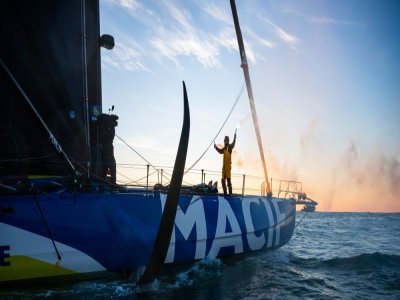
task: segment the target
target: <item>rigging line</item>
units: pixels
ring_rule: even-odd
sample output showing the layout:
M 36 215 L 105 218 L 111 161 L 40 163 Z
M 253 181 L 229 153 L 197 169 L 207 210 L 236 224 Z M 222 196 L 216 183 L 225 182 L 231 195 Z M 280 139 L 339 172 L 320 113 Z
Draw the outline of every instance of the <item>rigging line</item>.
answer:
M 148 175 L 146 175 L 140 178 L 135 180 L 127 176 L 122 173 L 117 171 L 117 175 L 118 174 L 125 178 L 130 180 L 131 181 L 124 184 L 128 184 L 135 183 L 138 185 L 142 185 L 138 182 L 140 181 L 155 174 L 155 173 L 160 171 L 156 170 L 154 171 Z
M 58 259 L 57 264 L 58 265 L 61 260 L 61 256 L 58 249 L 56 245 L 52 234 L 49 226 L 46 219 L 43 211 L 41 207 L 35 191 L 34 192 L 33 186 L 29 178 L 29 176 L 26 176 L 29 186 L 29 190 L 31 193 L 35 201 L 37 207 L 41 216 L 43 222 L 45 226 L 46 230 L 54 248 Z
M 94 172 L 95 171 L 89 170 L 89 175 L 90 175 L 100 181 L 101 183 L 118 188 L 120 186 L 117 184 L 115 184 L 108 181 L 103 178 Z M 79 167 L 83 169 L 85 168 L 82 164 L 81 162 L 74 160 L 71 156 L 71 158 Z
M 89 174 L 94 178 L 95 178 L 101 182 L 101 183 L 112 186 L 115 188 L 119 188 L 120 186 L 120 185 L 116 183 L 116 184 L 110 182 L 100 176 L 93 171 L 91 170 L 90 169 Z M 133 180 L 125 175 L 119 172 L 116 173 L 119 174 L 128 179 L 132 181 L 130 182 L 135 182 L 139 185 L 140 185 L 137 181 Z M 74 162 L 74 163 L 78 165 L 79 167 L 84 168 L 84 166 L 82 166 L 82 163 L 77 161 L 72 158 L 71 158 Z M 154 174 L 155 172 L 151 173 Z M 145 175 L 144 179 L 146 177 Z
M 162 177 L 169 181 L 170 183 L 171 178 L 169 178 L 165 175 L 172 177 L 172 175 L 166 172 L 165 171 L 161 173 L 160 171 L 159 169 L 158 169 L 153 165 L 143 156 L 131 146 L 124 140 L 119 136 L 116 133 L 115 135 L 116 137 L 133 151 L 140 157 L 149 165 L 155 170 L 162 175 Z M 182 182 L 189 185 L 193 185 L 192 184 L 187 182 L 183 180 Z M 186 174 L 185 172 L 184 174 Z
M 116 137 L 127 146 L 133 151 L 140 157 L 149 165 L 153 168 L 157 170 L 157 168 L 156 168 L 144 157 L 137 151 L 125 141 L 119 136 L 120 135 L 115 134 Z
M 33 111 L 36 116 L 39 120 L 49 135 L 49 139 L 55 149 L 58 153 L 62 154 L 70 166 L 73 171 L 77 174 L 77 172 L 74 166 L 51 131 L 47 125 L 44 121 L 39 113 L 34 106 L 25 92 L 19 84 L 11 72 L 4 63 L 0 57 L 0 63 L 6 72 L 26 101 Z
M 226 123 L 230 117 L 238 102 L 241 97 L 242 94 L 245 87 L 245 83 L 244 81 L 240 90 L 232 107 L 222 125 L 217 133 L 211 142 L 205 150 L 197 160 L 186 170 L 184 174 L 188 173 L 203 157 L 215 141 L 218 136 L 222 130 Z
M 124 140 L 119 136 L 116 133 L 115 136 L 129 148 L 133 151 L 149 165 L 154 169 L 159 172 L 159 170 L 154 166 L 143 156 L 130 145 Z M 169 180 L 171 179 L 167 178 L 163 173 L 162 175 L 165 179 Z M 166 173 L 167 175 L 172 176 L 170 175 Z
M 149 177 L 156 173 L 158 170 L 156 170 L 151 173 L 140 178 L 136 180 L 134 180 L 135 182 L 139 184 L 138 182 L 146 178 L 147 177 Z
M 117 175 L 118 174 L 127 179 L 131 181 L 128 183 L 132 183 L 135 182 L 136 184 L 140 184 L 135 180 L 134 180 L 120 172 L 117 171 Z
M 29 175 L 27 172 L 26 177 L 29 187 L 29 191 L 32 195 L 34 199 L 44 224 L 47 231 L 48 235 L 52 242 L 52 244 L 54 248 L 57 255 L 58 260 L 57 261 L 57 266 L 61 260 L 61 256 L 55 243 L 51 232 L 46 219 L 42 210 L 38 199 L 34 190 L 33 191 L 33 186 L 29 177 Z M 20 153 L 18 145 L 15 141 L 15 139 L 13 139 L 13 141 L 15 145 L 18 156 L 20 159 Z M 22 160 L 19 162 L 22 163 Z
M 307 215 L 309 212 L 310 211 L 306 212 L 306 213 L 301 219 L 295 226 L 295 229 Z
M 16 188 L 6 185 L 0 183 L 0 187 L 13 191 L 18 191 Z
M 120 187 L 120 185 L 116 183 L 116 184 L 110 182 L 106 180 L 97 174 L 93 171 L 90 170 L 89 174 L 93 177 L 105 184 L 118 188 Z M 79 162 L 70 157 L 71 160 L 80 167 L 84 169 L 84 167 L 81 162 Z M 116 173 L 120 174 L 129 179 L 133 182 L 136 182 L 139 186 L 140 184 L 136 181 L 131 179 L 126 176 L 125 176 L 119 172 Z M 149 174 L 149 176 L 153 175 L 156 172 L 161 172 L 153 166 L 152 167 L 156 169 L 155 170 L 153 173 Z M 165 179 L 169 180 L 168 185 L 170 181 L 170 179 L 165 176 L 162 177 L 167 178 Z M 186 184 L 193 185 L 184 181 L 182 181 Z M 142 179 L 147 177 L 147 175 L 142 178 Z M 170 176 L 168 173 L 166 174 Z

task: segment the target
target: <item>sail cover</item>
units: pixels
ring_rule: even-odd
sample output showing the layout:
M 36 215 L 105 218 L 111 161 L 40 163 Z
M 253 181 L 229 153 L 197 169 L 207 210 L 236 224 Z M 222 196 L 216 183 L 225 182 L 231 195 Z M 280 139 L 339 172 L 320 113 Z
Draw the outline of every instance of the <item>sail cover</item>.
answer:
M 99 36 L 99 5 L 97 0 L 78 1 L 74 0 L 55 1 L 51 0 L 32 1 L 28 0 L 7 0 L 0 2 L 0 58 L 7 67 L 26 94 L 60 145 L 76 167 L 82 166 L 87 167 L 90 161 L 94 166 L 97 161 L 97 133 L 95 119 L 95 114 L 101 112 L 101 86 Z M 0 175 L 64 175 L 71 171 L 63 157 L 58 155 L 49 138 L 48 133 L 2 66 L 0 67 Z

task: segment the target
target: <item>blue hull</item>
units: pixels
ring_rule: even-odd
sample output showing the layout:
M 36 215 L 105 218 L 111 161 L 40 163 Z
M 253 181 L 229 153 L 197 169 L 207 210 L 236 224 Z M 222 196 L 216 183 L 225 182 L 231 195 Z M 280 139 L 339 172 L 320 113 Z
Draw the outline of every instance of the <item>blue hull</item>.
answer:
M 48 226 L 48 230 L 32 195 L 18 195 L 0 196 L 0 209 L 4 212 L 0 217 L 0 282 L 45 277 L 106 271 L 125 273 L 146 265 L 150 257 L 160 221 L 166 197 L 165 193 L 119 193 L 82 193 L 74 195 L 68 192 L 39 194 L 37 198 Z M 189 195 L 181 195 L 169 248 L 165 263 L 180 263 L 189 262 L 208 257 L 212 258 L 264 249 L 272 249 L 280 247 L 289 241 L 293 233 L 295 220 L 295 201 L 291 199 L 270 198 L 253 196 Z M 61 260 L 57 260 L 55 248 L 60 252 Z M 55 242 L 53 246 L 49 230 Z

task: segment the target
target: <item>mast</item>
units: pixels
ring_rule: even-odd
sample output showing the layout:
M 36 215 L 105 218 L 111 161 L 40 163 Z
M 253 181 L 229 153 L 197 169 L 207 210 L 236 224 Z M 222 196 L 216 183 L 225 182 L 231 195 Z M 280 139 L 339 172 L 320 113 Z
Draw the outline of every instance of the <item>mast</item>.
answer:
M 230 0 L 230 2 L 234 24 L 238 42 L 239 49 L 241 60 L 241 66 L 243 70 L 244 75 L 246 84 L 249 101 L 252 114 L 253 123 L 255 128 L 256 135 L 259 149 L 265 178 L 265 181 L 267 185 L 267 190 L 268 194 L 271 194 L 271 187 L 268 178 L 268 174 L 264 154 L 259 125 L 257 116 L 253 94 L 248 65 L 245 50 L 241 31 L 238 18 L 235 2 L 235 0 Z

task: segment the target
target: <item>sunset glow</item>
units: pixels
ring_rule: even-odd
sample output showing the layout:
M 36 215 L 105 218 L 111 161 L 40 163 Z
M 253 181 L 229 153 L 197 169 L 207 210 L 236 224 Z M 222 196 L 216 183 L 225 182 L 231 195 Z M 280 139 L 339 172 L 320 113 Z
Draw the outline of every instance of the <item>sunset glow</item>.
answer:
M 347 211 L 400 212 L 400 18 L 400 5 L 398 1 L 273 1 L 250 0 L 236 2 L 244 39 L 269 176 L 275 179 L 286 179 L 302 182 L 304 192 L 319 203 L 318 211 Z M 116 44 L 113 51 L 102 50 L 103 112 L 113 105 L 120 118 L 117 133 L 156 166 L 172 166 L 175 158 L 182 120 L 182 80 L 186 81 L 191 113 L 191 128 L 187 167 L 197 160 L 213 139 L 229 112 L 244 82 L 230 8 L 229 1 L 139 1 L 101 0 L 101 33 L 113 34 Z M 241 194 L 244 173 L 247 191 L 259 194 L 263 173 L 246 91 L 244 91 L 234 111 L 215 142 L 221 146 L 226 135 L 232 140 L 237 129 L 237 140 L 233 156 L 233 186 Z M 206 181 L 219 181 L 222 162 L 221 156 L 211 147 L 195 167 L 196 172 L 184 178 L 192 184 L 200 183 L 200 169 L 213 170 L 206 175 Z M 115 142 L 116 163 L 147 164 L 121 143 Z M 129 181 L 120 174 L 136 179 L 146 175 L 146 168 L 138 170 L 119 168 L 118 181 Z

